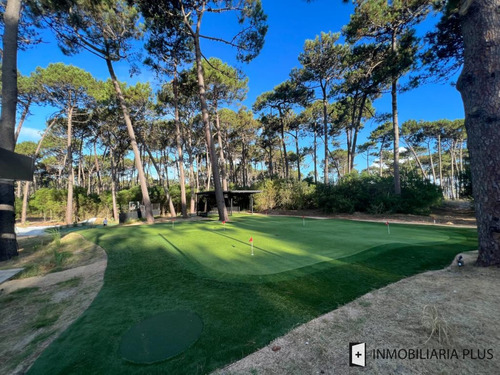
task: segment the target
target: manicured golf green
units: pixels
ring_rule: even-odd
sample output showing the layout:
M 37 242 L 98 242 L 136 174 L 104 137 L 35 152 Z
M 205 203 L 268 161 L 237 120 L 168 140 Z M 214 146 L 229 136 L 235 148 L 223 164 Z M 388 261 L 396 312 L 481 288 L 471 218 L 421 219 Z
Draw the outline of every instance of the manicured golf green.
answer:
M 177 224 L 174 230 L 158 231 L 158 235 L 164 242 L 158 242 L 174 255 L 200 265 L 210 270 L 233 275 L 266 275 L 275 274 L 300 268 L 327 261 L 338 260 L 381 246 L 394 245 L 427 245 L 435 243 L 454 243 L 463 241 L 463 236 L 449 233 L 449 231 L 426 227 L 385 225 L 385 223 L 372 223 L 334 220 L 305 219 L 290 217 L 274 217 L 236 217 L 224 225 L 217 222 L 211 224 L 201 223 Z M 249 238 L 253 240 L 253 257 Z
M 425 270 L 441 268 L 450 263 L 457 253 L 477 248 L 477 232 L 471 229 L 402 225 L 345 221 L 239 215 L 224 225 L 216 221 L 182 222 L 159 224 L 152 226 L 101 228 L 81 232 L 85 237 L 103 247 L 108 252 L 108 265 L 103 288 L 88 310 L 42 354 L 29 373 L 36 374 L 69 374 L 74 373 L 139 374 L 162 373 L 189 374 L 207 373 L 251 353 L 296 326 L 350 301 L 372 290 Z M 123 359 L 120 353 L 122 338 L 136 324 L 162 313 L 175 310 L 192 312 L 202 319 L 203 329 L 199 338 L 182 352 L 167 360 L 149 365 L 137 365 Z

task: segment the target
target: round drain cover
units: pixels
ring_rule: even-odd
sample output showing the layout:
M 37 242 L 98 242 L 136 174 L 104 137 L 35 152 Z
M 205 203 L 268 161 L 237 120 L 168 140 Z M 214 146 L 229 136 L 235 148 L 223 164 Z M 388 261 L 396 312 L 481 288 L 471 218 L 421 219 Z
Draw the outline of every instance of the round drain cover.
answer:
M 123 335 L 120 347 L 121 356 L 128 361 L 139 364 L 150 364 L 168 359 L 182 352 L 198 340 L 203 328 L 203 323 L 200 317 L 195 313 L 188 311 L 168 311 L 150 317 L 140 322 L 131 328 Z

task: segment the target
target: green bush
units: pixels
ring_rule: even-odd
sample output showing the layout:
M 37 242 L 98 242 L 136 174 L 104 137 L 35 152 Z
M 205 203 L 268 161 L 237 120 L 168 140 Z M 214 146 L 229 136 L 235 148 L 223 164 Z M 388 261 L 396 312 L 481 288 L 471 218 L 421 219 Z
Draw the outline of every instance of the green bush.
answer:
M 128 211 L 128 206 L 130 201 L 142 201 L 142 195 L 140 186 L 135 186 L 129 189 L 124 189 L 117 192 L 117 202 L 120 207 L 125 211 Z
M 39 188 L 30 198 L 28 208 L 28 215 L 35 215 L 44 216 L 49 219 L 63 220 L 65 216 L 67 197 L 67 190 L 63 190 L 52 188 Z M 107 214 L 111 209 L 111 197 L 110 193 L 102 193 L 100 197 L 96 194 L 87 194 L 85 188 L 75 185 L 73 195 L 74 209 L 74 213 L 78 220 L 83 220 L 91 217 L 108 216 Z M 16 210 L 18 205 L 20 211 L 22 206 L 22 200 L 18 203 L 16 201 Z M 106 194 L 109 194 L 109 208 L 108 205 L 108 199 Z
M 67 190 L 63 190 L 52 188 L 39 188 L 30 199 L 29 203 L 30 213 L 34 214 L 45 215 L 54 219 L 63 219 L 65 214 L 67 197 Z
M 367 212 L 372 214 L 393 213 L 428 214 L 432 206 L 440 203 L 442 199 L 442 191 L 439 187 L 413 173 L 402 174 L 401 181 L 402 192 L 400 196 L 393 194 L 393 178 L 368 175 L 359 175 L 354 173 L 344 177 L 335 185 L 318 184 L 316 198 L 317 206 L 326 212 L 339 213 Z
M 255 188 L 262 191 L 260 194 L 256 194 L 254 203 L 257 211 L 263 211 L 276 208 L 278 203 L 279 182 L 276 180 L 265 180 L 256 186 Z
M 91 194 L 87 195 L 85 188 L 78 186 L 74 186 L 74 192 L 73 199 L 75 206 L 75 213 L 79 220 L 87 219 L 87 218 L 99 216 L 105 209 L 106 205 L 102 203 L 100 197 L 96 194 Z
M 316 189 L 315 185 L 311 184 L 306 181 L 280 180 L 266 180 L 253 187 L 263 192 L 256 195 L 255 198 L 255 206 L 257 210 L 266 210 L 278 208 L 291 210 L 300 209 L 315 208 L 315 195 Z
M 432 206 L 441 204 L 443 197 L 441 188 L 435 185 L 429 181 L 418 176 L 418 174 L 413 172 L 414 173 L 403 174 L 401 178 L 402 193 L 401 196 L 401 212 L 405 213 L 422 214 L 429 214 Z

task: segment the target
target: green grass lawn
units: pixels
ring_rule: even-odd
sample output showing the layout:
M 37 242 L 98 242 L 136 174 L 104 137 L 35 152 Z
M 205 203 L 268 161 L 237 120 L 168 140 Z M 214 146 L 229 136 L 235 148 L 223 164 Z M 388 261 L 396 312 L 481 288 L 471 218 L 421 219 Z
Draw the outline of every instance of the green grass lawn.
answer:
M 391 224 L 389 236 L 386 224 L 335 220 L 318 220 L 296 218 L 237 215 L 225 227 L 217 221 L 180 222 L 150 226 L 101 228 L 83 231 L 85 237 L 103 247 L 108 253 L 108 264 L 103 288 L 87 311 L 45 351 L 29 372 L 39 374 L 97 373 L 102 374 L 149 374 L 153 373 L 198 374 L 206 373 L 243 357 L 297 326 L 373 290 L 413 274 L 446 266 L 457 253 L 477 248 L 477 232 L 471 229 Z M 199 340 L 184 352 L 164 362 L 145 366 L 130 364 L 119 357 L 120 338 L 134 324 L 155 314 L 170 310 L 186 310 L 194 312 L 202 318 L 204 326 Z M 248 241 L 251 236 L 254 241 L 254 256 Z

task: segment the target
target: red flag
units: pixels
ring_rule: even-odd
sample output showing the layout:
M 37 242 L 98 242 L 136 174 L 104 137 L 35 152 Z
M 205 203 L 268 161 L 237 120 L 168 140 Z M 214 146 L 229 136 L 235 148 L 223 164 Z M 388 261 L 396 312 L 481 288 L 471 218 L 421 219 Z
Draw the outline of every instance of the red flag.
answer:
M 222 221 L 222 224 L 225 225 L 226 221 Z
M 389 222 L 387 220 L 385 224 L 388 225 L 389 225 Z
M 253 238 L 251 237 L 250 236 L 249 242 L 253 242 Z

